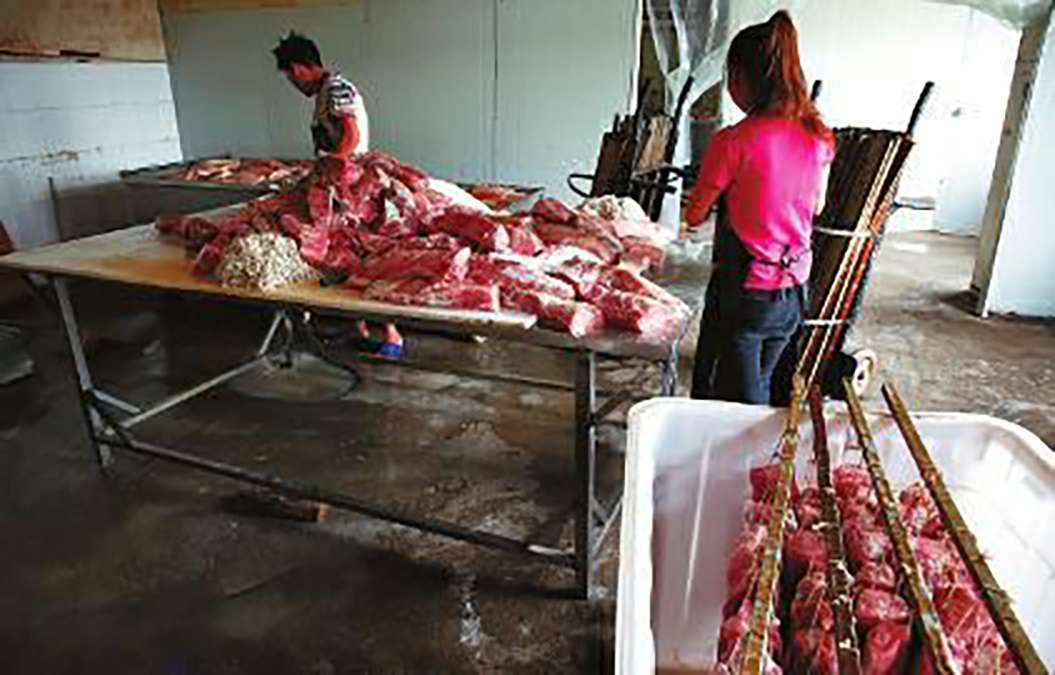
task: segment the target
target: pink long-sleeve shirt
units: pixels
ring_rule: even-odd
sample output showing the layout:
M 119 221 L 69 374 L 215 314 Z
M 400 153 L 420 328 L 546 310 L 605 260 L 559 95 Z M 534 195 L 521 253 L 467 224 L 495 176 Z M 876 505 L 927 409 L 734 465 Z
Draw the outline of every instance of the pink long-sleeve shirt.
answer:
M 813 218 L 822 202 L 827 170 L 834 155 L 834 147 L 830 142 L 810 132 L 797 120 L 775 117 L 749 116 L 742 121 L 717 133 L 705 151 L 693 197 L 690 201 L 689 222 L 699 222 L 705 214 L 694 213 L 701 205 L 699 195 L 721 193 L 724 200 L 726 221 L 718 225 L 731 227 L 752 258 L 778 263 L 783 259 L 796 259 L 785 269 L 777 265 L 751 263 L 744 286 L 749 289 L 774 290 L 807 282 L 811 268 L 810 241 Z

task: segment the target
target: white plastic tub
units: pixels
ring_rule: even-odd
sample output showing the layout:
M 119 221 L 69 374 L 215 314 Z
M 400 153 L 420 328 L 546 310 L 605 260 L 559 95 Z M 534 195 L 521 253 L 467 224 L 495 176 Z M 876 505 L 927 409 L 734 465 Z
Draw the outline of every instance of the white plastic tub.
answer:
M 636 405 L 630 412 L 621 539 L 616 642 L 616 673 L 624 675 L 683 670 L 708 671 L 714 665 L 725 585 L 726 557 L 742 525 L 743 508 L 748 495 L 747 468 L 765 461 L 775 449 L 787 412 L 768 408 L 681 399 L 656 399 Z M 1017 425 L 985 416 L 950 413 L 928 413 L 913 415 L 922 436 L 1001 585 L 1015 601 L 1017 614 L 1050 671 L 1055 668 L 1055 456 L 1037 437 Z M 871 427 L 893 486 L 899 488 L 918 479 L 918 472 L 891 417 L 870 414 Z M 852 449 L 857 441 L 841 403 L 827 407 L 829 443 L 834 464 L 839 463 L 849 440 Z M 797 476 L 812 476 L 812 432 L 807 414 L 803 418 Z

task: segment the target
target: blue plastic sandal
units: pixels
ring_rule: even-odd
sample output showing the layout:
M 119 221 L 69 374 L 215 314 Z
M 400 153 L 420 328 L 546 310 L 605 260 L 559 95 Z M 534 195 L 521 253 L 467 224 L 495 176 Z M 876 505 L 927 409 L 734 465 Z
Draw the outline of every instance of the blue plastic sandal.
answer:
M 401 358 L 403 345 L 399 343 L 385 342 L 376 350 L 376 355 L 396 359 Z

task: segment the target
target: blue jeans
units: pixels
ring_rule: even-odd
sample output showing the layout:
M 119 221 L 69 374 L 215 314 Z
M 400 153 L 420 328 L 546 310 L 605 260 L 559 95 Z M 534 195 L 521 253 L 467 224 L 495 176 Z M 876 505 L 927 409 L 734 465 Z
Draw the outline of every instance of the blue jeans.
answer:
M 800 326 L 804 309 L 804 298 L 801 286 L 771 291 L 760 291 L 735 288 L 721 291 L 718 327 L 718 353 L 714 392 L 717 399 L 755 404 L 770 405 L 773 374 L 782 355 Z

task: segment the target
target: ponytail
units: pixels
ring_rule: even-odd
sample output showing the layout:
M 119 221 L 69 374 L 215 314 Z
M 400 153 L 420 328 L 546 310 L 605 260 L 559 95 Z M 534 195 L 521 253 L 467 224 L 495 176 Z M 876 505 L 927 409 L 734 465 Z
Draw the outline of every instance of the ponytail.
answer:
M 809 96 L 799 54 L 797 31 L 789 14 L 779 9 L 767 22 L 750 26 L 740 31 L 735 37 L 730 47 L 727 63 L 729 69 L 737 69 L 744 78 L 753 98 L 752 111 L 799 120 L 809 132 L 830 142 L 835 139 Z

